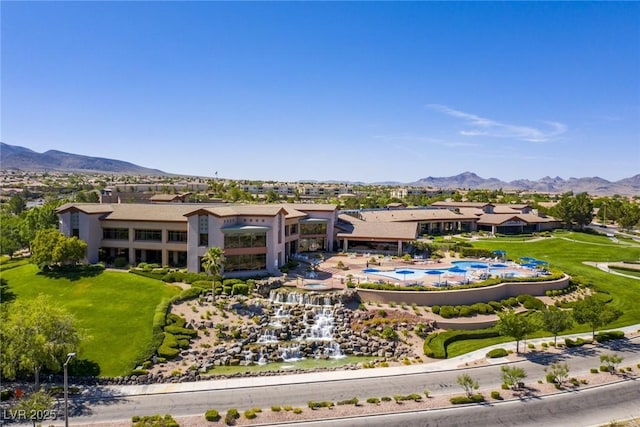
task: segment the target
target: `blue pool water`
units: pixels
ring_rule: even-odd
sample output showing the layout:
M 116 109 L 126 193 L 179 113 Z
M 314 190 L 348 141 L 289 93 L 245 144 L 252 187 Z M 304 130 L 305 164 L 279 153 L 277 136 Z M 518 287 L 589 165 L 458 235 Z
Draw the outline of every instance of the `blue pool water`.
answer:
M 489 274 L 505 277 L 522 277 L 526 275 L 521 272 L 516 270 L 505 268 L 493 268 L 491 264 L 474 261 L 454 261 L 452 269 L 462 269 L 467 272 L 451 271 L 451 269 L 435 269 L 403 268 L 392 271 L 385 271 L 372 268 L 363 269 L 362 273 L 390 278 L 399 281 L 411 281 L 423 279 L 426 276 L 436 275 L 428 272 L 433 271 L 437 271 L 442 274 L 451 273 L 458 275 L 465 275 L 471 272 L 483 269 L 488 269 Z

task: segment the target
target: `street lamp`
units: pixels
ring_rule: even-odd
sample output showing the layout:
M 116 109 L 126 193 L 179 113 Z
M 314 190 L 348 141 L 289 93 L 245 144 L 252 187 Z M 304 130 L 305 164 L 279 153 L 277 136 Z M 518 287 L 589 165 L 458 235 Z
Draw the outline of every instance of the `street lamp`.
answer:
M 65 427 L 68 427 L 69 425 L 68 397 L 68 375 L 67 371 L 68 364 L 72 358 L 76 358 L 76 353 L 67 353 L 67 358 L 63 365 L 64 390 L 64 394 L 65 416 Z

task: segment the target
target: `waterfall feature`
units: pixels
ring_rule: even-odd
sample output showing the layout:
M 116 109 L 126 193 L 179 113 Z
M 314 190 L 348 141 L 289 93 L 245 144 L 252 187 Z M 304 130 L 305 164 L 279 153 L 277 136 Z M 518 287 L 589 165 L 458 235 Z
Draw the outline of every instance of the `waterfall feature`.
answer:
M 258 354 L 253 355 L 260 364 L 279 359 L 288 362 L 298 361 L 307 357 L 324 357 L 334 358 L 345 357 L 343 352 L 333 336 L 336 321 L 334 312 L 336 302 L 334 296 L 316 293 L 283 292 L 276 290 L 272 290 L 269 295 L 272 309 L 268 324 L 258 337 L 256 342 L 263 345 Z

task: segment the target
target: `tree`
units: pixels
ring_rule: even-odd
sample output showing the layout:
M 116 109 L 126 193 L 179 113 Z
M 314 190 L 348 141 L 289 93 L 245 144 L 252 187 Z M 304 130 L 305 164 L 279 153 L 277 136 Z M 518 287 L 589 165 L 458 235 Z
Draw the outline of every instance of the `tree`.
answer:
M 573 201 L 571 209 L 572 222 L 574 222 L 581 230 L 585 226 L 590 224 L 594 216 L 593 212 L 594 210 L 593 203 L 590 196 L 584 192 L 576 195 Z
M 624 358 L 616 354 L 608 354 L 606 355 L 600 355 L 600 359 L 601 363 L 605 363 L 607 367 L 607 369 L 612 375 L 615 371 L 618 364 L 619 365 L 622 361 L 623 359 Z
M 571 229 L 575 224 L 581 229 L 586 225 L 590 224 L 593 218 L 593 202 L 587 193 L 581 193 L 574 196 L 572 192 L 568 192 L 563 194 L 561 199 L 552 210 L 552 214 L 563 223 L 566 228 Z
M 40 421 L 40 422 L 55 418 L 54 403 L 54 398 L 44 391 L 37 391 L 32 393 L 27 397 L 23 397 L 13 409 L 18 413 L 25 414 L 32 422 L 34 427 L 36 426 L 36 422 Z
M 210 247 L 206 253 L 202 258 L 201 262 L 204 270 L 213 276 L 212 281 L 212 297 L 215 301 L 215 283 L 219 276 L 224 266 L 225 262 L 224 254 L 222 249 L 218 247 Z
M 547 372 L 547 380 L 556 384 L 561 387 L 566 380 L 567 380 L 569 372 L 569 368 L 567 363 L 562 363 L 558 362 L 550 365 L 549 368 L 545 368 L 545 372 Z
M 573 319 L 570 312 L 562 310 L 554 306 L 545 308 L 542 312 L 542 329 L 553 334 L 554 336 L 554 345 L 557 344 L 557 335 L 563 331 L 570 329 L 573 325 Z
M 24 211 L 26 207 L 26 203 L 23 197 L 19 194 L 12 195 L 7 203 L 7 208 L 9 212 L 15 215 L 18 215 Z
M 640 223 L 640 205 L 630 203 L 626 203 L 621 206 L 622 214 L 618 219 L 618 224 L 621 228 L 626 230 L 630 230 Z
M 2 306 L 2 323 L 0 327 L 1 349 L 1 366 L 2 372 L 8 379 L 14 379 L 20 374 L 26 372 L 33 373 L 35 380 L 35 389 L 39 390 L 39 374 L 45 368 L 54 371 L 59 371 L 68 353 L 76 351 L 81 337 L 76 325 L 75 319 L 65 309 L 54 304 L 48 296 L 42 294 L 31 300 L 19 300 L 6 306 Z
M 471 398 L 473 395 L 473 391 L 478 389 L 479 385 L 478 381 L 474 379 L 469 375 L 465 373 L 458 376 L 457 378 L 457 382 L 465 391 L 467 397 Z
M 501 368 L 502 378 L 503 383 L 508 385 L 510 387 L 516 389 L 520 386 L 517 385 L 527 376 L 523 368 L 518 367 L 514 366 L 503 365 Z
M 579 301 L 574 305 L 573 312 L 573 316 L 577 323 L 588 324 L 592 329 L 592 339 L 595 339 L 595 331 L 599 328 L 616 320 L 622 315 L 622 312 L 612 307 L 597 297 L 592 295 Z
M 67 264 L 74 264 L 81 260 L 85 255 L 87 246 L 85 242 L 75 237 L 67 237 L 55 229 L 44 229 L 37 232 L 35 237 L 31 244 L 31 254 L 32 252 L 31 262 L 37 265 L 41 268 L 50 267 L 54 265 Z
M 497 314 L 499 319 L 496 326 L 500 335 L 511 337 L 516 340 L 516 352 L 519 353 L 519 341 L 525 338 L 529 334 L 537 330 L 538 326 L 534 320 L 528 316 L 524 315 L 519 315 L 512 310 L 511 310 Z

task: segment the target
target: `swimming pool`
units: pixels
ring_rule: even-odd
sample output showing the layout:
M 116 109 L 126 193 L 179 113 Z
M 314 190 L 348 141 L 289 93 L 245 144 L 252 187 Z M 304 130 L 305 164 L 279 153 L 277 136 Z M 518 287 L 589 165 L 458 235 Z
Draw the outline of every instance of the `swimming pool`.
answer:
M 440 278 L 435 272 L 439 272 L 441 275 L 448 274 L 454 274 L 460 276 L 466 276 L 474 272 L 486 270 L 491 275 L 502 277 L 524 277 L 527 275 L 520 271 L 508 268 L 503 264 L 491 264 L 474 261 L 452 261 L 453 267 L 440 269 L 428 269 L 404 267 L 391 271 L 380 270 L 375 268 L 367 268 L 362 270 L 363 274 L 387 277 L 398 281 L 410 281 L 421 280 L 428 276 L 436 276 Z

